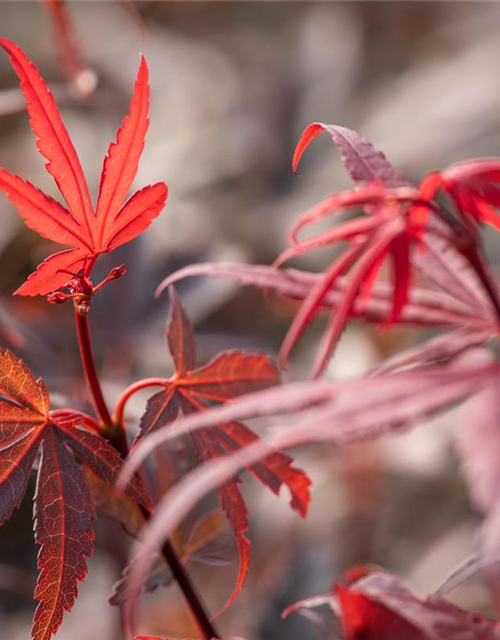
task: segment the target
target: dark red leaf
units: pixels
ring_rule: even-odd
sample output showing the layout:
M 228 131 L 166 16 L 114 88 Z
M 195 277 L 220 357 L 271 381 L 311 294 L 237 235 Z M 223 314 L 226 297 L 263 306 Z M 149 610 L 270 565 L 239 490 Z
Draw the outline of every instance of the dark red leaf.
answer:
M 168 344 L 177 370 L 170 380 L 164 380 L 164 389 L 151 397 L 141 421 L 141 431 L 133 447 L 139 446 L 140 439 L 153 430 L 163 427 L 172 428 L 172 424 L 181 408 L 184 414 L 203 412 L 214 402 L 224 403 L 246 393 L 267 388 L 279 382 L 279 372 L 267 356 L 234 351 L 221 353 L 203 367 L 196 369 L 196 351 L 193 328 L 171 288 L 170 293 L 171 305 L 166 333 Z M 309 491 L 310 481 L 304 472 L 294 468 L 292 458 L 274 450 L 270 455 L 256 465 L 244 465 L 277 495 L 283 483 L 287 485 L 291 493 L 291 506 L 305 517 L 310 498 Z M 209 460 L 237 451 L 260 439 L 257 435 L 243 425 L 236 423 L 218 423 L 215 428 L 191 435 L 200 461 Z M 249 543 L 245 535 L 248 528 L 247 511 L 236 480 L 232 479 L 225 482 L 219 490 L 220 500 L 233 531 L 240 555 L 240 568 L 235 590 L 226 606 L 232 602 L 243 584 L 249 565 Z
M 94 536 L 91 519 L 95 516 L 93 502 L 78 465 L 53 427 L 49 427 L 45 431 L 35 499 L 35 540 L 41 546 L 38 558 L 38 566 L 40 573 L 35 592 L 35 596 L 40 602 L 35 614 L 33 629 L 33 640 L 47 640 L 56 633 L 62 621 L 63 613 L 71 609 L 77 596 L 77 581 L 85 579 L 87 573 L 86 558 L 92 555 Z
M 49 411 L 49 397 L 43 381 L 35 379 L 25 365 L 8 351 L 0 350 L 0 469 L 0 526 L 10 517 L 23 498 L 26 491 L 30 472 L 38 450 L 42 450 L 35 500 L 35 535 L 37 543 L 41 546 L 38 563 L 40 574 L 35 593 L 40 603 L 35 615 L 33 630 L 33 640 L 48 640 L 60 626 L 64 611 L 71 609 L 77 594 L 77 582 L 85 579 L 87 571 L 85 558 L 92 554 L 94 536 L 91 521 L 94 516 L 94 505 L 77 459 L 88 465 L 99 478 L 110 486 L 114 486 L 123 465 L 122 459 L 105 439 L 83 428 L 94 423 L 90 417 L 67 410 Z M 134 478 L 124 494 L 147 509 L 151 508 L 148 496 L 138 479 Z
M 178 302 L 175 294 L 175 290 L 171 287 L 169 291 L 170 296 L 170 305 L 166 333 L 168 345 L 172 356 L 177 374 L 181 375 L 187 372 L 191 372 L 196 367 L 196 346 L 194 336 L 193 326 L 187 317 L 183 308 Z

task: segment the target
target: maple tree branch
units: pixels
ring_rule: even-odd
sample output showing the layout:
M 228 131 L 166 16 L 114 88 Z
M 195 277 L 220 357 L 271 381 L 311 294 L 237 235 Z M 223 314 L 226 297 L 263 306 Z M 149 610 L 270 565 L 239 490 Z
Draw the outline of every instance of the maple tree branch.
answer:
M 93 354 L 88 321 L 88 307 L 83 309 L 75 304 L 75 315 L 80 351 L 84 370 L 88 386 L 92 396 L 96 410 L 103 423 L 101 427 L 102 434 L 124 458 L 128 455 L 129 448 L 123 423 L 123 412 L 126 401 L 138 390 L 151 386 L 163 385 L 165 381 L 161 379 L 146 379 L 132 385 L 122 394 L 113 417 L 109 413 L 102 391 Z M 168 539 L 162 546 L 162 554 L 183 594 L 202 633 L 206 640 L 221 638 L 211 621 L 200 595 L 178 556 L 176 550 Z M 140 508 L 147 521 L 151 515 L 146 509 Z
M 222 638 L 207 614 L 206 608 L 201 597 L 180 559 L 170 540 L 166 540 L 162 546 L 162 554 L 169 566 L 176 581 L 183 593 L 188 603 L 192 613 L 200 629 L 206 640 L 216 640 Z

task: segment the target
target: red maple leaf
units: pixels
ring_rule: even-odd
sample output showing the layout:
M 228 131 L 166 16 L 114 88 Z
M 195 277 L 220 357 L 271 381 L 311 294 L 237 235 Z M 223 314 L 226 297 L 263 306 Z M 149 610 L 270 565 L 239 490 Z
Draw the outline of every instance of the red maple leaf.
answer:
M 26 366 L 9 351 L 0 350 L 0 421 L 0 527 L 8 520 L 25 495 L 31 470 L 37 453 L 41 451 L 34 507 L 36 543 L 41 546 L 38 558 L 40 573 L 34 596 L 40 603 L 35 614 L 32 636 L 34 640 L 48 640 L 60 626 L 64 611 L 72 608 L 77 595 L 77 582 L 86 579 L 86 557 L 92 555 L 94 536 L 91 520 L 95 517 L 95 508 L 78 460 L 104 482 L 113 487 L 123 462 L 121 457 L 107 441 L 92 430 L 95 423 L 90 417 L 67 410 L 50 411 L 48 392 L 42 380 L 36 380 Z M 140 481 L 135 477 L 125 494 L 147 510 L 152 509 L 148 497 Z
M 148 70 L 145 58 L 141 60 L 129 113 L 118 130 L 116 143 L 111 143 L 104 161 L 96 209 L 92 205 L 89 191 L 80 162 L 52 95 L 35 67 L 20 48 L 8 40 L 0 38 L 0 44 L 7 52 L 14 69 L 21 80 L 20 85 L 26 100 L 32 129 L 37 138 L 37 148 L 47 160 L 46 168 L 53 177 L 66 203 L 68 209 L 27 181 L 0 168 L 0 187 L 25 220 L 25 224 L 45 238 L 72 248 L 55 254 L 46 259 L 15 293 L 30 296 L 47 294 L 65 285 L 68 280 L 68 272 L 77 272 L 83 269 L 83 275 L 88 277 L 99 255 L 110 251 L 138 236 L 162 210 L 167 196 L 167 186 L 162 182 L 141 189 L 125 200 L 136 174 L 149 122 L 148 116 L 149 98 Z
M 141 420 L 140 432 L 134 445 L 150 432 L 173 422 L 181 411 L 186 415 L 206 410 L 213 403 L 223 403 L 243 394 L 264 389 L 279 382 L 279 371 L 266 355 L 246 354 L 239 350 L 222 352 L 203 367 L 196 369 L 196 346 L 192 326 L 171 288 L 171 304 L 166 333 L 167 342 L 177 370 L 173 377 L 162 382 L 164 388 L 149 399 L 146 411 Z M 283 483 L 289 488 L 291 496 L 290 506 L 305 518 L 310 498 L 310 480 L 304 472 L 292 466 L 293 459 L 286 454 L 276 451 L 258 463 L 245 467 L 277 495 Z M 201 462 L 229 454 L 238 455 L 238 451 L 250 445 L 259 438 L 256 434 L 240 422 L 232 421 L 217 424 L 213 427 L 190 434 L 198 457 Z M 248 530 L 247 508 L 239 489 L 240 480 L 236 478 L 224 483 L 219 490 L 220 501 L 234 534 L 240 557 L 240 568 L 235 589 L 226 606 L 230 605 L 243 585 L 249 567 L 250 553 L 250 544 L 245 534 Z
M 347 273 L 351 276 L 324 335 L 314 366 L 313 376 L 318 377 L 322 373 L 340 337 L 342 331 L 349 317 L 355 315 L 354 309 L 359 296 L 366 302 L 370 295 L 378 274 L 386 258 L 391 258 L 394 287 L 392 310 L 385 323 L 395 323 L 407 303 L 411 279 L 410 255 L 413 245 L 420 243 L 428 220 L 428 208 L 417 189 L 404 187 L 390 189 L 379 183 L 375 182 L 366 186 L 335 194 L 303 215 L 290 231 L 291 246 L 281 254 L 275 264 L 280 264 L 294 257 L 322 247 L 344 242 L 348 243 L 347 247 L 330 265 L 304 301 L 289 330 L 282 347 L 280 355 L 281 363 L 286 365 L 289 354 L 303 332 L 321 308 L 324 299 L 340 277 Z M 329 215 L 339 215 L 350 209 L 364 207 L 366 215 L 353 219 L 301 241 L 297 241 L 297 233 L 304 227 Z

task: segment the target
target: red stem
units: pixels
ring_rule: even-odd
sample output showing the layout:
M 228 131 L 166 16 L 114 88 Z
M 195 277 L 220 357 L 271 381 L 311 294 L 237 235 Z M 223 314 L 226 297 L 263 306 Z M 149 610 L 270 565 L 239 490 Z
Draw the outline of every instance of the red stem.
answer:
M 153 386 L 164 387 L 168 380 L 161 378 L 146 378 L 148 379 L 143 379 L 129 386 L 121 395 L 116 405 L 112 420 L 116 425 L 124 425 L 124 410 L 127 402 L 133 394 L 142 390 Z
M 143 380 L 128 388 L 120 399 L 113 420 L 110 414 L 104 399 L 93 355 L 87 315 L 89 309 L 80 309 L 75 304 L 75 315 L 79 345 L 84 370 L 89 389 L 91 393 L 96 410 L 102 422 L 101 432 L 125 459 L 128 453 L 128 444 L 123 423 L 123 412 L 125 404 L 129 397 L 138 390 L 153 385 L 158 386 L 159 381 L 161 386 L 165 383 L 159 379 Z M 194 617 L 205 639 L 210 640 L 221 637 L 212 623 L 201 598 L 179 558 L 176 551 L 171 542 L 167 540 L 162 547 L 162 553 L 184 595 Z M 147 521 L 151 514 L 144 510 L 143 514 Z M 120 415 L 120 421 L 115 418 Z
M 109 427 L 112 423 L 111 416 L 105 402 L 97 372 L 91 344 L 87 313 L 81 311 L 75 305 L 75 315 L 78 339 L 84 372 L 96 411 L 104 425 Z

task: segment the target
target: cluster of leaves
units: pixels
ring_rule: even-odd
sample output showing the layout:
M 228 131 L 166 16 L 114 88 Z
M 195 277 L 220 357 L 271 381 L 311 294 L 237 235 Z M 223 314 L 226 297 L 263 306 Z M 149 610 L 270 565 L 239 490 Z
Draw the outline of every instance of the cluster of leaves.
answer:
M 170 312 L 166 332 L 167 341 L 175 366 L 175 374 L 169 379 L 155 379 L 154 384 L 163 388 L 149 399 L 132 451 L 151 433 L 161 428 L 170 429 L 181 411 L 185 415 L 203 413 L 213 403 L 222 404 L 239 396 L 277 385 L 280 377 L 276 367 L 267 356 L 237 351 L 222 352 L 203 367 L 196 368 L 196 346 L 192 325 L 171 288 Z M 293 467 L 291 457 L 278 451 L 274 451 L 257 463 L 244 465 L 263 484 L 278 496 L 282 485 L 287 485 L 291 495 L 290 506 L 302 516 L 306 516 L 310 498 L 310 480 L 304 472 Z M 239 451 L 259 441 L 258 436 L 240 421 L 218 421 L 210 428 L 190 434 L 199 462 L 209 461 L 231 453 L 237 457 Z M 240 567 L 235 589 L 226 606 L 230 605 L 242 587 L 249 568 L 250 558 L 250 544 L 245 534 L 248 530 L 248 515 L 244 500 L 239 490 L 240 479 L 236 477 L 227 479 L 218 489 L 221 506 L 231 526 L 240 556 Z
M 50 640 L 77 596 L 77 582 L 86 576 L 85 558 L 92 554 L 94 505 L 91 492 L 137 537 L 138 556 L 125 572 L 133 593 L 117 598 L 132 610 L 137 591 L 164 582 L 148 572 L 155 557 L 202 496 L 216 490 L 238 547 L 241 565 L 231 603 L 243 584 L 249 565 L 248 519 L 237 473 L 246 468 L 277 495 L 284 484 L 290 490 L 292 508 L 305 517 L 310 499 L 310 480 L 282 450 L 315 440 L 343 444 L 397 430 L 442 411 L 472 395 L 473 429 L 466 418 L 459 429 L 459 446 L 472 499 L 484 515 L 478 564 L 491 570 L 499 556 L 498 447 L 498 385 L 500 365 L 485 348 L 476 348 L 497 336 L 500 307 L 496 283 L 481 254 L 478 226 L 484 222 L 500 229 L 500 160 L 468 161 L 428 175 L 415 187 L 364 139 L 346 128 L 315 123 L 304 131 L 293 160 L 294 170 L 309 142 L 323 130 L 330 132 L 357 187 L 332 196 L 306 213 L 290 231 L 290 245 L 274 266 L 227 265 L 193 265 L 169 277 L 159 286 L 158 293 L 182 277 L 201 274 L 231 278 L 304 301 L 283 344 L 280 361 L 284 366 L 295 343 L 321 309 L 330 309 L 331 319 L 320 346 L 311 381 L 280 385 L 279 369 L 266 356 L 238 351 L 222 352 L 205 366 L 197 367 L 193 328 L 171 288 L 166 337 L 175 367 L 173 377 L 140 380 L 121 395 L 111 424 L 101 424 L 92 416 L 69 409 L 50 411 L 46 387 L 9 350 L 0 352 L 0 526 L 9 518 L 26 493 L 30 470 L 41 451 L 35 500 L 35 531 L 41 571 L 35 594 L 40 603 L 34 618 L 33 639 Z M 19 78 L 40 150 L 68 208 L 19 177 L 0 168 L 0 187 L 30 228 L 49 240 L 71 247 L 46 259 L 15 293 L 22 295 L 48 295 L 51 302 L 75 301 L 78 316 L 86 317 L 92 296 L 109 281 L 125 273 L 121 266 L 95 287 L 89 277 L 98 257 L 139 236 L 162 210 L 168 193 L 164 183 L 147 186 L 126 199 L 135 177 L 148 125 L 149 88 L 146 61 L 141 62 L 130 107 L 104 162 L 95 211 L 80 163 L 52 96 L 35 67 L 12 41 L 0 39 Z M 499 637 L 499 624 L 458 609 L 436 596 L 418 601 L 388 574 L 374 573 L 346 588 L 338 584 L 333 593 L 318 600 L 329 605 L 333 620 L 319 623 L 328 637 L 345 640 L 389 640 L 494 639 Z M 342 382 L 319 380 L 348 321 L 355 316 L 381 324 L 403 323 L 446 328 L 446 333 L 387 361 L 363 378 Z M 170 440 L 188 433 L 200 465 L 161 497 L 154 509 L 138 474 L 146 457 Z M 136 392 L 152 386 L 161 388 L 149 399 L 129 459 L 125 461 L 105 436 L 124 426 L 126 401 Z M 347 246 L 322 274 L 277 268 L 285 260 L 340 241 Z M 335 216 L 359 209 L 362 215 L 301 241 L 297 237 L 302 228 L 328 216 Z M 273 426 L 262 439 L 240 421 L 260 416 L 274 417 Z M 187 561 L 218 528 L 210 521 L 193 545 L 177 545 Z M 412 285 L 413 268 L 418 269 L 438 290 L 415 289 Z M 385 259 L 392 260 L 393 283 L 376 282 Z M 440 189 L 451 201 L 455 216 L 435 198 Z M 306 611 L 319 602 L 316 598 L 293 607 Z M 131 504 L 135 507 L 136 523 L 130 527 Z
M 202 275 L 227 278 L 304 301 L 283 345 L 281 362 L 285 364 L 292 347 L 319 310 L 328 309 L 332 315 L 313 372 L 313 379 L 323 371 L 348 320 L 357 316 L 378 324 L 401 323 L 447 329 L 444 333 L 386 361 L 361 379 L 342 382 L 313 380 L 247 395 L 224 407 L 181 421 L 172 430 L 160 430 L 138 446 L 127 466 L 126 478 L 161 442 L 221 420 L 240 420 L 260 416 L 274 417 L 264 440 L 246 449 L 246 460 L 258 460 L 266 454 L 266 445 L 283 448 L 326 439 L 341 445 L 411 425 L 479 392 L 458 427 L 458 448 L 473 503 L 485 516 L 479 538 L 479 555 L 472 564 L 476 572 L 481 567 L 493 572 L 498 562 L 498 463 L 498 386 L 500 370 L 497 360 L 486 350 L 477 348 L 498 336 L 498 286 L 482 255 L 479 234 L 481 222 L 499 228 L 498 160 L 471 160 L 425 176 L 417 188 L 400 172 L 394 169 L 383 155 L 353 130 L 315 123 L 306 129 L 295 152 L 294 169 L 310 139 L 327 129 L 342 153 L 345 165 L 358 186 L 354 190 L 335 194 L 302 216 L 290 232 L 290 245 L 274 266 L 231 264 L 201 264 L 187 267 L 165 279 L 157 294 L 181 278 Z M 156 516 L 142 538 L 146 550 L 156 547 L 175 523 L 208 491 L 241 468 L 240 460 L 219 461 L 194 472 L 158 505 Z M 467 614 L 442 637 L 420 628 L 405 635 L 403 622 L 392 631 L 385 630 L 376 610 L 365 631 L 362 611 L 366 610 L 366 598 L 349 598 L 342 592 L 343 627 L 334 638 L 415 638 L 455 637 Z M 346 243 L 345 250 L 324 273 L 313 274 L 293 269 L 278 270 L 281 262 L 310 250 L 340 242 Z M 299 242 L 296 237 L 301 228 L 329 215 L 337 216 L 356 207 L 364 214 Z M 375 282 L 382 264 L 389 255 L 393 263 L 393 283 Z M 471 628 L 468 638 L 497 638 L 498 628 L 485 622 L 482 629 Z M 437 290 L 411 287 L 413 269 L 417 269 Z M 453 203 L 455 216 L 435 198 L 441 188 Z M 421 608 L 434 609 L 434 600 L 421 602 Z M 465 579 L 470 569 L 457 574 L 455 580 Z M 136 580 L 146 568 L 146 561 L 137 571 Z
M 149 496 L 136 476 L 121 494 L 113 488 L 123 461 L 118 452 L 102 435 L 106 433 L 92 417 L 69 409 L 49 412 L 47 391 L 42 381 L 35 381 L 28 369 L 9 352 L 0 353 L 2 399 L 0 421 L 3 436 L 0 451 L 1 484 L 0 489 L 1 512 L 0 525 L 8 519 L 25 494 L 30 471 L 38 451 L 42 450 L 35 504 L 36 540 L 42 547 L 39 562 L 42 571 L 35 594 L 41 603 L 34 619 L 33 638 L 45 640 L 58 630 L 64 610 L 72 607 L 76 594 L 76 582 L 86 575 L 85 558 L 93 552 L 92 519 L 95 513 L 91 492 L 106 509 L 121 520 L 129 534 L 136 535 L 153 508 Z M 130 107 L 104 162 L 96 210 L 92 208 L 89 192 L 77 155 L 52 96 L 38 72 L 21 49 L 8 40 L 0 39 L 19 77 L 39 149 L 67 205 L 67 209 L 23 179 L 0 168 L 0 186 L 29 227 L 45 238 L 74 247 L 48 257 L 17 291 L 17 295 L 48 295 L 48 301 L 58 303 L 74 297 L 78 314 L 87 314 L 92 296 L 107 282 L 125 273 L 123 266 L 113 269 L 108 277 L 95 287 L 89 278 L 97 257 L 137 237 L 163 209 L 168 189 L 163 182 L 141 189 L 124 202 L 136 174 L 148 124 L 149 89 L 147 64 L 142 58 Z M 193 328 L 172 292 L 171 314 L 167 325 L 167 340 L 177 370 L 172 378 L 154 381 L 162 389 L 149 400 L 135 444 L 153 430 L 170 425 L 178 415 L 204 411 L 210 403 L 223 403 L 237 396 L 279 383 L 279 372 L 268 357 L 239 351 L 222 353 L 205 366 L 197 369 Z M 290 487 L 292 508 L 305 517 L 310 498 L 308 475 L 292 466 L 292 457 L 274 450 L 263 460 L 247 468 L 277 495 L 283 483 Z M 230 479 L 219 488 L 220 501 L 233 532 L 240 555 L 240 570 L 231 602 L 241 588 L 249 568 L 248 516 L 237 478 Z M 218 423 L 214 428 L 193 435 L 192 441 L 200 461 L 237 452 L 259 438 L 241 422 Z M 191 541 L 178 540 L 177 549 L 186 562 L 219 532 L 218 519 L 209 517 L 201 523 Z M 144 588 L 154 588 L 167 579 L 152 575 Z M 116 602 L 127 598 L 118 586 Z M 123 420 L 123 400 L 121 413 L 115 417 L 118 427 Z M 136 387 L 149 386 L 145 380 Z

